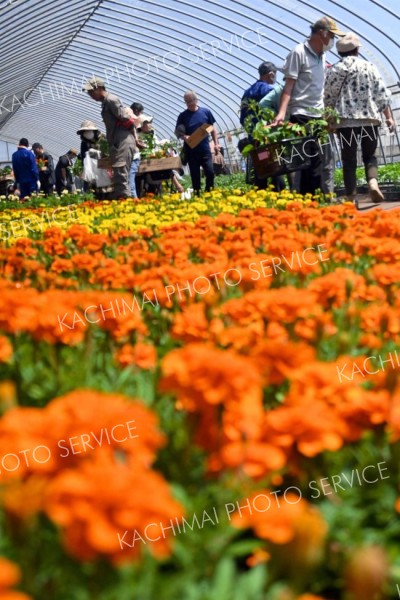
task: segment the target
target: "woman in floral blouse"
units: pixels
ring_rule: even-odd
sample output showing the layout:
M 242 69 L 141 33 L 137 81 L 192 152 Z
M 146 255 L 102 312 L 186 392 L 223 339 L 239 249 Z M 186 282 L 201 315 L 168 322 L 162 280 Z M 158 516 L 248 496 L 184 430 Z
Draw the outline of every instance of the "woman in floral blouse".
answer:
M 355 201 L 357 190 L 356 182 L 357 150 L 360 144 L 368 183 L 371 200 L 376 203 L 384 200 L 383 194 L 379 188 L 377 180 L 378 171 L 377 160 L 375 155 L 378 142 L 378 129 L 381 124 L 381 115 L 384 113 L 389 130 L 395 129 L 390 108 L 390 93 L 387 89 L 375 65 L 359 57 L 360 40 L 356 34 L 349 32 L 337 42 L 337 49 L 342 60 L 329 69 L 325 83 L 325 106 L 336 109 L 340 116 L 340 121 L 337 127 L 342 157 L 344 182 L 348 199 Z

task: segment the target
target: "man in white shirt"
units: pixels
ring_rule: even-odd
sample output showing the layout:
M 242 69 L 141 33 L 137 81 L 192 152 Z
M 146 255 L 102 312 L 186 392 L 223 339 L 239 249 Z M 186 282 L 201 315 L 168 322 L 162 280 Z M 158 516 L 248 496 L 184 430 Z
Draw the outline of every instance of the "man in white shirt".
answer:
M 279 111 L 273 124 L 280 124 L 285 120 L 286 112 L 290 115 L 290 122 L 306 125 L 310 120 L 322 115 L 324 107 L 323 97 L 325 70 L 325 53 L 333 47 L 335 36 L 342 36 L 346 34 L 339 30 L 334 20 L 325 16 L 316 21 L 311 27 L 311 36 L 303 43 L 298 44 L 288 55 L 282 69 L 285 76 L 285 85 L 282 94 Z M 317 142 L 307 144 L 307 153 L 311 158 L 311 168 L 301 171 L 300 193 L 304 194 L 309 193 L 314 194 L 321 186 L 321 157 Z

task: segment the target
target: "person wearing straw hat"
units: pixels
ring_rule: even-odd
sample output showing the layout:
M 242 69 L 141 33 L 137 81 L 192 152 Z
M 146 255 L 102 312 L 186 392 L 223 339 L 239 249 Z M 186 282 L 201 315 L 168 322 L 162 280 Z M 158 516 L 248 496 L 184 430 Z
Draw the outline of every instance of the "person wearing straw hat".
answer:
M 77 132 L 81 140 L 80 153 L 78 156 L 84 166 L 85 157 L 88 151 L 92 149 L 99 149 L 99 141 L 102 136 L 102 134 L 93 121 L 87 120 L 83 120 L 81 126 Z M 83 181 L 83 191 L 87 193 L 90 189 L 90 185 L 87 181 Z
M 378 171 L 376 153 L 378 142 L 378 129 L 381 123 L 383 112 L 390 132 L 395 128 L 390 109 L 390 92 L 386 87 L 375 65 L 359 56 L 359 51 L 361 44 L 359 37 L 354 32 L 349 32 L 338 41 L 336 46 L 341 60 L 330 68 L 325 84 L 325 104 L 337 111 L 340 117 L 340 122 L 336 127 L 341 150 L 344 182 L 348 200 L 356 203 L 357 185 L 356 171 L 358 146 L 361 146 L 362 156 L 371 200 L 375 203 L 383 202 L 384 198 L 377 181 Z
M 78 151 L 75 149 L 71 149 L 65 154 L 60 157 L 56 166 L 55 172 L 56 182 L 56 190 L 59 195 L 65 190 L 71 193 L 72 189 L 73 179 L 71 169 L 74 160 L 78 155 Z
M 79 135 L 81 139 L 81 145 L 79 157 L 83 162 L 85 158 L 87 151 L 92 148 L 97 148 L 101 133 L 93 121 L 87 120 L 82 121 L 80 128 L 77 131 L 77 135 Z

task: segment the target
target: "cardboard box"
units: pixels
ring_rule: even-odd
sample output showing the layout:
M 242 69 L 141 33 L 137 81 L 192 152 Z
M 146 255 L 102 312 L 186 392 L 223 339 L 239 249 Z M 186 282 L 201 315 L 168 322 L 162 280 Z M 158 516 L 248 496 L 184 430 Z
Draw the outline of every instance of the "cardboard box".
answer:
M 138 174 L 141 174 L 149 172 L 167 170 L 178 169 L 182 168 L 182 164 L 179 157 L 163 157 L 165 158 L 153 159 L 142 159 L 139 166 L 138 170 Z
M 208 124 L 204 124 L 198 128 L 194 133 L 190 135 L 186 143 L 187 143 L 192 150 L 194 148 L 214 130 L 213 125 Z

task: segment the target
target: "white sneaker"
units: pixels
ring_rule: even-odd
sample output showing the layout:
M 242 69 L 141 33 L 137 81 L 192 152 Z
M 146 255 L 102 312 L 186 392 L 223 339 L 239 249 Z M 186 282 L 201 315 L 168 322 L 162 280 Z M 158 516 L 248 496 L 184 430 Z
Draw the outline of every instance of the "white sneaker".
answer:
M 384 201 L 384 196 L 381 190 L 380 189 L 376 178 L 374 178 L 369 180 L 368 184 L 369 190 L 369 194 L 372 202 L 375 203 L 379 203 Z

